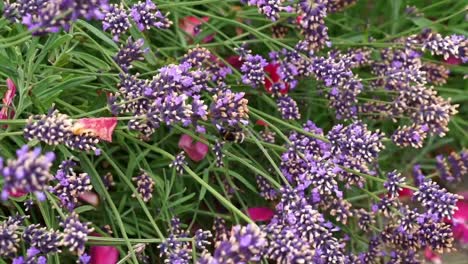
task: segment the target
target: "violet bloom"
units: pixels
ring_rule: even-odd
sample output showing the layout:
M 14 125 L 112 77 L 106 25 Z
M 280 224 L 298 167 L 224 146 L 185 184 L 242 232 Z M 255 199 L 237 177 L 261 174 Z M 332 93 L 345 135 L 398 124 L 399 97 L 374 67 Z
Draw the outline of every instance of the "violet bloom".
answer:
M 48 230 L 44 227 L 42 227 L 38 224 L 30 225 L 25 228 L 22 237 L 27 244 L 31 247 L 36 249 L 43 254 L 46 254 L 60 252 L 60 248 L 62 244 L 63 235 L 59 232 L 52 229 Z
M 283 119 L 288 120 L 296 120 L 301 118 L 301 116 L 297 103 L 294 99 L 289 96 L 279 96 L 277 100 L 277 105 Z
M 452 216 L 457 207 L 456 206 L 457 201 L 462 198 L 460 195 L 449 193 L 446 189 L 442 188 L 434 182 L 430 180 L 427 180 L 419 186 L 419 190 L 414 194 L 413 199 L 421 203 L 421 204 L 426 210 L 428 214 L 431 214 L 440 219 L 445 217 L 452 218 Z
M 74 212 L 72 212 L 69 216 L 60 223 L 60 226 L 63 227 L 63 246 L 67 248 L 78 255 L 83 255 L 85 248 L 85 244 L 88 238 L 87 237 L 94 229 L 90 227 L 90 223 L 82 223 L 79 219 L 79 215 Z
M 139 39 L 135 41 L 133 41 L 131 37 L 129 37 L 126 44 L 121 46 L 120 50 L 114 58 L 114 60 L 120 67 L 124 72 L 128 72 L 132 67 L 132 62 L 136 61 L 143 60 L 143 56 L 142 55 L 144 51 L 142 47 L 144 43 L 144 39 Z
M 361 230 L 366 231 L 368 231 L 370 228 L 375 222 L 375 214 L 366 210 L 361 208 L 362 209 L 356 210 L 354 214 L 357 216 L 358 220 L 358 226 Z
M 130 27 L 130 21 L 127 12 L 123 6 L 124 5 L 111 4 L 108 10 L 106 10 L 104 19 L 103 20 L 103 31 L 109 31 L 113 36 L 113 40 L 118 42 L 120 35 L 121 35 L 127 32 Z
M 156 98 L 147 115 L 149 122 L 150 120 L 156 128 L 161 122 L 169 126 L 176 124 L 180 124 L 185 127 L 191 124 L 191 120 L 192 110 L 190 106 L 187 101 L 188 97 L 184 94 L 179 94 L 175 92 L 168 92 L 164 97 L 160 97 Z
M 404 184 L 405 180 L 401 175 L 402 174 L 395 172 L 397 171 L 392 171 L 387 174 L 387 180 L 384 184 L 385 189 L 387 189 L 388 193 L 389 196 L 393 198 L 398 197 L 399 193 L 402 189 L 401 185 Z
M 181 229 L 180 224 L 180 219 L 174 217 L 171 221 L 170 235 L 166 239 L 165 241 L 158 246 L 160 253 L 160 257 L 164 256 L 165 258 L 164 263 L 168 263 L 189 264 L 190 262 L 191 256 L 189 247 L 190 243 L 188 242 L 179 241 L 178 238 L 188 238 L 189 234 L 185 231 Z
M 185 63 L 189 63 L 192 67 L 199 67 L 206 63 L 209 63 L 213 56 L 209 50 L 203 47 L 196 47 L 192 49 L 191 49 L 185 54 L 183 58 L 180 62 L 181 64 Z
M 217 140 L 214 145 L 212 149 L 215 157 L 216 166 L 219 167 L 224 167 L 224 163 L 223 158 L 224 160 L 224 155 L 222 149 L 224 145 L 224 142 L 220 141 Z
M 242 82 L 247 85 L 249 85 L 255 88 L 264 84 L 265 82 L 265 76 L 264 67 L 268 65 L 266 61 L 261 55 L 254 55 L 248 54 L 244 59 L 244 61 L 241 67 L 242 77 Z
M 426 72 L 426 79 L 428 83 L 436 85 L 442 85 L 446 83 L 450 73 L 449 69 L 444 66 L 444 65 L 432 63 L 424 63 L 421 68 L 422 71 Z
M 461 59 L 464 62 L 468 61 L 468 40 L 465 36 L 461 35 L 453 35 L 444 37 L 437 33 L 429 32 L 423 42 L 423 50 L 428 50 L 434 55 L 442 55 L 446 61 L 450 56 Z
M 450 169 L 450 172 L 455 179 L 459 181 L 461 181 L 462 177 L 468 172 L 468 156 L 463 157 L 463 152 L 462 150 L 461 155 L 457 153 L 453 152 L 447 157 L 447 163 Z
M 245 93 L 241 92 L 239 93 L 235 93 L 230 90 L 224 90 L 213 96 L 213 101 L 210 107 L 210 114 L 213 122 L 219 131 L 221 128 L 238 127 L 249 124 L 248 117 L 248 113 L 249 111 L 247 106 L 248 100 L 244 98 Z
M 54 145 L 63 144 L 71 129 L 72 125 L 72 120 L 68 115 L 62 114 L 57 110 L 52 109 L 46 114 L 30 116 L 25 127 L 23 131 L 24 136 L 26 140 L 31 140 L 36 139 L 45 143 L 49 145 Z
M 251 224 L 244 226 L 234 226 L 231 231 L 231 235 L 228 240 L 221 242 L 214 252 L 212 256 L 208 255 L 204 255 L 200 261 L 202 263 L 247 263 L 253 261 L 259 261 L 264 250 L 267 245 L 266 234 L 258 226 Z
M 283 6 L 285 0 L 243 0 L 240 2 L 246 3 L 250 6 L 252 6 L 256 5 L 259 13 L 264 15 L 269 19 L 273 21 L 274 21 L 278 20 L 280 16 L 280 12 L 284 11 L 287 12 L 292 12 L 293 8 L 290 6 Z
M 68 147 L 74 150 L 89 151 L 99 151 L 96 146 L 99 142 L 99 138 L 90 131 L 81 132 L 82 130 L 73 126 L 74 124 L 71 118 L 67 115 L 59 113 L 58 110 L 50 109 L 47 115 L 36 115 L 29 118 L 24 129 L 24 137 L 28 140 L 36 139 L 50 145 L 64 144 Z
M 414 125 L 400 127 L 395 131 L 391 138 L 394 143 L 398 146 L 405 147 L 410 146 L 416 148 L 421 148 L 423 145 L 423 143 L 427 136 L 428 129 L 427 125 L 422 125 L 412 124 Z
M 160 12 L 157 8 L 155 4 L 151 0 L 147 0 L 144 3 L 140 1 L 132 6 L 130 13 L 133 19 L 137 25 L 140 31 L 149 30 L 152 26 L 160 29 L 167 29 L 172 25 L 172 21 L 167 18 L 167 14 L 165 15 Z
M 66 160 L 61 163 L 54 179 L 58 180 L 57 185 L 51 188 L 51 192 L 55 194 L 60 200 L 62 205 L 70 211 L 72 211 L 75 207 L 78 202 L 78 197 L 83 194 L 92 190 L 91 180 L 87 173 L 76 173 L 73 168 L 77 164 L 70 160 Z
M 14 160 L 8 160 L 5 166 L 3 166 L 3 161 L 0 162 L 0 169 L 2 169 L 1 173 L 4 177 L 4 181 L 2 195 L 2 199 L 7 200 L 9 193 L 17 191 L 30 192 L 35 193 L 37 197 L 41 200 L 45 199 L 43 192 L 48 186 L 49 181 L 53 179 L 50 169 L 55 158 L 55 154 L 52 152 L 48 152 L 44 155 L 41 155 L 41 148 L 36 148 L 30 151 L 29 146 L 25 145 L 16 151 L 17 158 Z
M 379 153 L 384 147 L 382 141 L 384 134 L 378 130 L 375 132 L 370 131 L 365 124 L 357 121 L 347 126 L 335 125 L 329 133 L 327 137 L 328 137 L 332 144 L 332 152 L 336 154 L 342 154 L 350 157 L 354 157 L 368 163 L 370 163 L 376 159 Z
M 208 246 L 212 243 L 210 241 L 212 237 L 211 231 L 207 230 L 198 229 L 195 233 L 195 245 L 197 249 L 204 251 L 206 250 L 206 246 Z
M 173 167 L 178 174 L 183 174 L 184 170 L 184 166 L 187 166 L 187 163 L 184 151 L 181 151 L 180 153 L 176 155 L 174 160 L 169 164 L 169 167 Z
M 306 51 L 311 51 L 311 52 L 319 50 L 326 46 L 330 45 L 328 34 L 328 28 L 326 27 L 324 19 L 327 15 L 327 5 L 326 7 L 328 1 L 324 0 L 317 0 L 312 2 L 309 0 L 300 0 L 298 4 L 299 16 L 300 16 L 299 25 L 301 32 L 304 37 L 304 40 L 301 40 L 298 44 L 298 49 Z
M 154 181 L 148 173 L 142 170 L 141 170 L 139 174 L 131 179 L 135 182 L 136 182 L 137 186 L 136 190 L 144 202 L 148 202 L 152 197 L 152 193 L 154 189 Z M 136 197 L 136 194 L 133 194 L 132 197 Z
M 0 222 L 0 256 L 5 257 L 11 257 L 15 255 L 18 251 L 20 241 L 20 237 L 18 234 L 19 225 L 21 225 L 24 219 L 10 216 L 6 221 Z
M 274 200 L 278 197 L 278 193 L 276 189 L 263 177 L 259 175 L 256 176 L 256 181 L 260 196 L 267 200 Z

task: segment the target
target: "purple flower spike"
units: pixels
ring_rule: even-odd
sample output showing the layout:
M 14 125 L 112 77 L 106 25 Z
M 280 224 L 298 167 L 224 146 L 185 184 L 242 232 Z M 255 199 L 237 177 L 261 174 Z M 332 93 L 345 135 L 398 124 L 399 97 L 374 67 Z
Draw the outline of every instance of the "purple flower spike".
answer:
M 1 173 L 4 178 L 4 185 L 2 193 L 2 199 L 7 200 L 9 193 L 20 191 L 23 192 L 28 192 L 37 194 L 41 194 L 48 186 L 49 181 L 53 179 L 50 169 L 55 158 L 55 154 L 51 152 L 41 155 L 41 149 L 37 148 L 31 151 L 28 146 L 24 145 L 21 149 L 17 150 L 17 158 L 14 160 L 8 160 L 6 165 L 3 168 Z

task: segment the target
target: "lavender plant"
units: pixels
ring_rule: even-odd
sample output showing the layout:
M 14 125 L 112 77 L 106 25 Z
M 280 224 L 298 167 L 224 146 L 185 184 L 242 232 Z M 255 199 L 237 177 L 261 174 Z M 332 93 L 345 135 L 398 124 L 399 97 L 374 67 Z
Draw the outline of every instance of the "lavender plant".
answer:
M 468 42 L 464 29 L 466 2 L 453 0 L 429 2 L 423 0 L 409 1 L 331 0 L 153 1 L 59 0 L 45 1 L 7 0 L 0 3 L 0 92 L 3 96 L 0 114 L 0 185 L 3 193 L 0 208 L 0 262 L 13 263 L 320 263 L 419 263 L 454 251 L 468 244 L 468 204 L 463 199 L 468 167 L 465 83 Z

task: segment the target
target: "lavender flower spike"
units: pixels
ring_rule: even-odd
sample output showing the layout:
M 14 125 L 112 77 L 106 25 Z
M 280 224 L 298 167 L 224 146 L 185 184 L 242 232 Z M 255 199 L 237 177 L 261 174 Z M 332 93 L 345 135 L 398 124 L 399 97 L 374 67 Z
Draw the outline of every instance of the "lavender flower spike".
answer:
M 4 178 L 4 185 L 2 193 L 2 199 L 6 200 L 11 192 L 21 191 L 22 192 L 32 192 L 36 194 L 40 200 L 44 199 L 43 191 L 47 188 L 48 182 L 53 179 L 53 175 L 50 173 L 50 169 L 55 158 L 55 154 L 52 152 L 48 152 L 44 155 L 41 155 L 41 149 L 37 148 L 30 150 L 28 146 L 24 145 L 22 148 L 16 151 L 17 158 L 14 160 L 8 160 L 6 165 L 4 168 L 2 160 L 0 164 L 0 170 L 3 166 L 1 173 Z

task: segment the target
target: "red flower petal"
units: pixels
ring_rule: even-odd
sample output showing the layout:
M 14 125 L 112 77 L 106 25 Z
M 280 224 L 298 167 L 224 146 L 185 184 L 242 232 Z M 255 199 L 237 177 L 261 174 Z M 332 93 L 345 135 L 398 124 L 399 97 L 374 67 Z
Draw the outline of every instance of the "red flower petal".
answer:
M 90 264 L 114 264 L 118 262 L 119 256 L 119 252 L 117 248 L 112 246 L 91 246 L 90 249 L 90 255 L 91 257 Z
M 268 221 L 273 217 L 274 213 L 275 212 L 271 209 L 267 207 L 254 207 L 252 208 L 248 208 L 248 214 L 252 220 L 257 221 Z
M 28 193 L 21 191 L 23 190 L 17 190 L 13 191 L 9 191 L 9 196 L 11 196 L 17 198 L 21 197 L 27 194 Z
M 4 120 L 10 118 L 14 115 L 14 111 L 9 112 L 10 106 L 16 94 L 16 87 L 13 81 L 9 78 L 8 77 L 6 81 L 7 85 L 7 90 L 4 95 L 2 100 L 3 104 L 3 106 L 1 110 L 0 111 L 0 119 Z M 2 127 L 7 127 L 7 125 L 6 125 Z
M 278 69 L 279 71 L 279 64 L 273 63 L 269 63 L 268 65 L 263 68 L 265 72 L 268 76 L 268 78 L 265 78 L 265 90 L 269 93 L 271 93 L 271 89 L 273 85 L 274 84 L 280 82 L 281 82 L 281 78 Z M 289 90 L 289 86 L 286 82 L 285 85 L 285 89 L 280 91 L 282 94 L 286 94 Z
M 96 136 L 103 140 L 107 141 L 112 142 L 112 135 L 115 128 L 118 122 L 116 117 L 106 117 L 104 118 L 84 118 L 80 119 L 73 125 L 73 129 L 74 133 L 80 134 L 84 132 L 92 132 Z
M 453 65 L 460 65 L 462 62 L 462 60 L 458 58 L 451 56 L 450 56 L 445 60 L 444 61 L 445 63 Z
M 239 70 L 240 70 L 241 66 L 242 66 L 243 62 L 238 55 L 230 55 L 226 60 L 226 62 L 230 64 L 233 67 Z
M 442 262 L 442 261 L 439 255 L 438 255 L 434 252 L 428 247 L 427 247 L 424 252 L 424 257 L 425 255 L 426 260 L 428 260 L 435 264 L 441 264 Z
M 199 34 L 199 27 L 200 25 L 209 21 L 209 17 L 204 17 L 200 18 L 193 16 L 187 16 L 179 20 L 179 27 L 190 36 L 193 38 Z M 212 41 L 214 37 L 213 35 L 209 35 L 201 42 L 206 43 Z
M 403 188 L 402 190 L 398 192 L 399 196 L 399 199 L 402 200 L 406 200 L 412 197 L 413 195 L 413 191 L 411 189 L 407 188 Z
M 256 125 L 262 126 L 266 126 L 265 127 L 269 125 L 264 121 L 259 119 L 259 120 L 256 121 Z
M 206 156 L 209 150 L 209 149 L 208 145 L 204 144 L 205 143 L 199 142 L 193 143 L 193 139 L 188 135 L 184 134 L 180 137 L 178 145 L 180 149 L 181 148 L 186 152 L 190 159 L 196 162 L 203 160 Z

